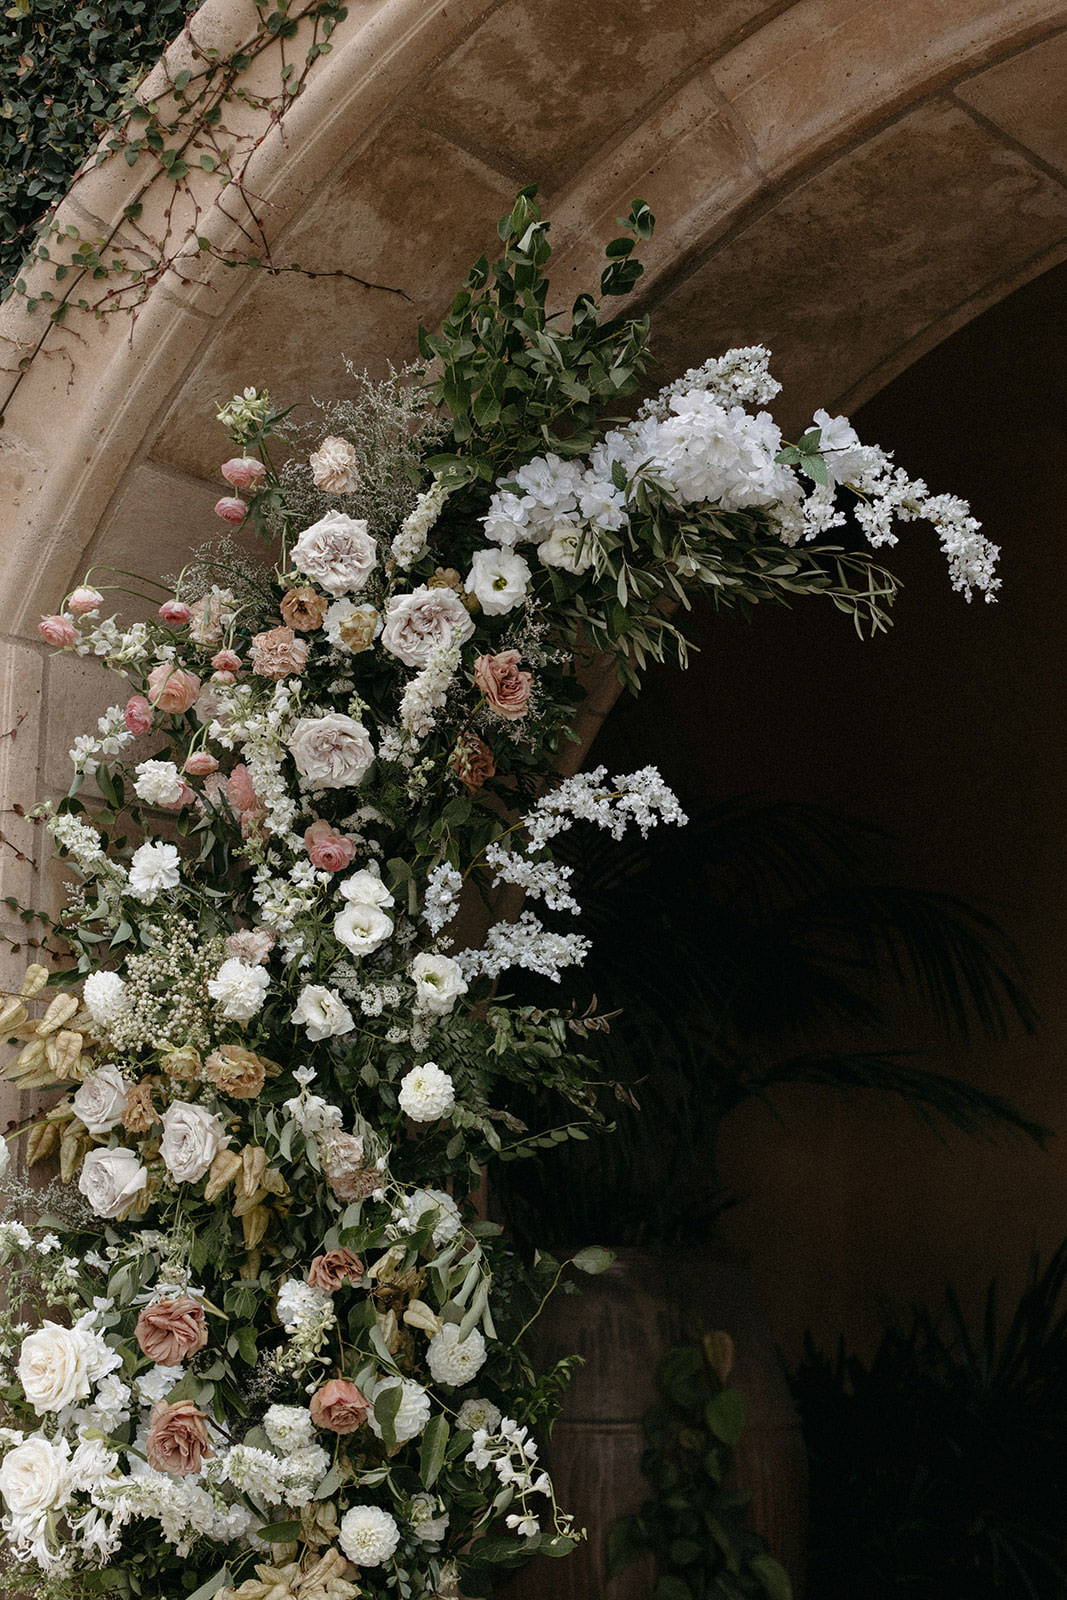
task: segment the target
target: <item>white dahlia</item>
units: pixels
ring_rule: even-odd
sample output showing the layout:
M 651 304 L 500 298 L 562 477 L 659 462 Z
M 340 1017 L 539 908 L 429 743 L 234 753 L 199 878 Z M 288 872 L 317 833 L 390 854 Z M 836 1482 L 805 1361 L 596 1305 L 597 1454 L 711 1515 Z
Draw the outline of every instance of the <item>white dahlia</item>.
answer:
M 406 1074 L 401 1083 L 398 1099 L 401 1110 L 415 1122 L 433 1122 L 449 1114 L 455 1106 L 455 1091 L 452 1078 L 435 1063 L 425 1062 L 414 1067 Z
M 483 1336 L 477 1329 L 473 1329 L 462 1342 L 459 1338 L 459 1325 L 447 1322 L 430 1342 L 427 1353 L 427 1362 L 435 1382 L 456 1387 L 463 1386 L 472 1380 L 486 1361 L 486 1348 Z
M 379 1567 L 391 1559 L 399 1543 L 400 1533 L 397 1523 L 387 1511 L 376 1506 L 360 1505 L 351 1508 L 342 1518 L 339 1531 L 340 1546 L 349 1559 L 360 1568 Z

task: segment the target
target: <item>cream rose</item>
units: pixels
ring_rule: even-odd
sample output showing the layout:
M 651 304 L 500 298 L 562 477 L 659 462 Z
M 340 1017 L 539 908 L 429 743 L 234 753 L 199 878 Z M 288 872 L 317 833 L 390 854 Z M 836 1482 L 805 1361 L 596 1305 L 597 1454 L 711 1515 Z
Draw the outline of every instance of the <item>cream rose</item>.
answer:
M 319 521 L 301 533 L 292 551 L 292 565 L 335 597 L 362 590 L 377 562 L 377 545 L 369 533 L 367 521 L 353 519 L 337 510 L 329 512 Z
M 178 1101 L 171 1104 L 162 1120 L 164 1132 L 160 1152 L 168 1172 L 176 1182 L 197 1183 L 206 1173 L 220 1151 L 230 1143 L 220 1118 L 198 1105 Z
M 69 1495 L 69 1447 L 65 1441 L 54 1443 L 43 1436 L 35 1435 L 8 1452 L 0 1465 L 0 1491 L 12 1516 L 19 1519 L 42 1519 L 47 1512 L 62 1507 Z
M 376 756 L 368 731 L 363 724 L 344 714 L 330 713 L 319 717 L 299 719 L 289 736 L 288 746 L 301 776 L 308 788 L 319 789 L 355 786 L 361 782 Z
M 90 1342 L 81 1330 L 66 1328 L 46 1320 L 41 1328 L 23 1339 L 17 1369 L 19 1380 L 27 1399 L 39 1414 L 57 1412 L 90 1395 L 91 1385 L 89 1366 Z
M 90 1134 L 99 1137 L 108 1134 L 121 1121 L 130 1085 L 116 1066 L 106 1065 L 84 1081 L 73 1097 L 72 1103 L 75 1114 Z
M 144 1188 L 147 1180 L 147 1171 L 141 1164 L 135 1152 L 127 1147 L 92 1150 L 84 1159 L 77 1186 L 97 1216 L 107 1219 L 113 1219 L 126 1209 Z
M 474 623 L 458 595 L 451 588 L 422 586 L 409 593 L 396 596 L 388 602 L 381 641 L 384 648 L 411 668 L 425 667 L 434 651 L 465 643 L 474 632 Z
M 355 956 L 364 956 L 379 948 L 393 933 L 393 920 L 379 906 L 358 902 L 347 903 L 336 916 L 334 922 L 334 932 L 337 939 Z

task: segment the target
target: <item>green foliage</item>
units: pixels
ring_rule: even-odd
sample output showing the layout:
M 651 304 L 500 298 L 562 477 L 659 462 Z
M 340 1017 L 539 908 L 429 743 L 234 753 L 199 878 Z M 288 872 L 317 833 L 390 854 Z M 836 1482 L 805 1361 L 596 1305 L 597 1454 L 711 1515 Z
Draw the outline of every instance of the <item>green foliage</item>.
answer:
M 744 1426 L 743 1394 L 729 1385 L 730 1343 L 722 1334 L 673 1348 L 664 1358 L 658 1375 L 663 1401 L 645 1419 L 649 1445 L 641 1461 L 654 1493 L 637 1514 L 620 1519 L 608 1533 L 608 1558 L 611 1577 L 647 1552 L 654 1556 L 656 1577 L 651 1600 L 792 1600 L 790 1578 L 759 1536 L 747 1526 L 747 1497 L 732 1484 L 732 1470 Z

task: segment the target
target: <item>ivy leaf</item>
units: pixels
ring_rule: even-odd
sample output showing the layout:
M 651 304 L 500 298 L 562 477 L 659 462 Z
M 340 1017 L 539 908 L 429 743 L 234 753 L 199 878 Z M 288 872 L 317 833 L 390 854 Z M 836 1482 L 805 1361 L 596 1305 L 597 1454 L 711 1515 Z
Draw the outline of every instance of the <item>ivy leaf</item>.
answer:
M 769 1600 L 793 1600 L 793 1590 L 790 1578 L 785 1570 L 773 1556 L 761 1555 L 749 1560 L 749 1569 L 759 1580 Z
M 745 1421 L 744 1399 L 738 1390 L 730 1388 L 722 1390 L 708 1401 L 705 1410 L 705 1417 L 709 1430 L 728 1447 L 736 1447 L 743 1432 Z

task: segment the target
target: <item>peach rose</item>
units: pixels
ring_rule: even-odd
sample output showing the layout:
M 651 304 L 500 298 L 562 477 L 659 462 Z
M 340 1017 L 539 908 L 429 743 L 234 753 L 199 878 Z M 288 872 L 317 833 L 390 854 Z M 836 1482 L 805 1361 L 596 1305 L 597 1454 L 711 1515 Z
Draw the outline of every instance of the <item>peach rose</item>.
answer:
M 253 672 L 273 680 L 279 680 L 302 671 L 307 661 L 308 647 L 306 642 L 297 638 L 291 627 L 279 627 L 257 634 L 253 639 L 250 659 Z
M 366 1424 L 370 1411 L 370 1403 L 355 1383 L 345 1379 L 332 1379 L 320 1388 L 310 1400 L 310 1413 L 315 1426 L 340 1435 L 347 1435 L 355 1432 Z
M 183 626 L 191 620 L 193 614 L 192 609 L 189 605 L 176 599 L 171 599 L 164 602 L 158 609 L 158 615 L 163 621 L 172 626 Z
M 217 771 L 219 763 L 215 757 L 205 750 L 199 750 L 191 753 L 184 762 L 183 771 L 192 776 L 207 776 Z
M 191 1401 L 185 1401 L 171 1405 L 162 1400 L 153 1407 L 146 1444 L 146 1454 L 149 1466 L 154 1470 L 176 1476 L 190 1475 L 199 1471 L 204 1461 L 215 1455 L 208 1438 L 207 1419 Z
M 232 1098 L 249 1099 L 257 1097 L 263 1086 L 266 1074 L 264 1062 L 252 1052 L 234 1045 L 224 1045 L 206 1057 L 205 1070 L 210 1081 L 224 1094 Z
M 174 666 L 171 662 L 163 662 L 153 667 L 148 677 L 148 700 L 150 704 L 167 713 L 178 714 L 187 712 L 196 700 L 201 688 L 201 679 L 189 670 Z
M 78 637 L 77 630 L 69 619 L 59 615 L 44 616 L 37 626 L 38 634 L 50 645 L 57 648 L 65 648 L 75 644 Z
M 124 719 L 128 731 L 135 735 L 143 735 L 151 729 L 154 720 L 152 707 L 144 696 L 136 695 L 128 700 L 124 714 Z
M 244 501 L 236 497 L 224 496 L 217 501 L 214 507 L 215 514 L 228 523 L 234 525 L 238 525 L 244 521 L 248 508 Z
M 68 609 L 78 615 L 98 609 L 103 604 L 104 596 L 100 591 L 94 588 L 79 585 L 70 595 L 67 602 Z
M 187 1295 L 172 1299 L 165 1299 L 145 1307 L 141 1312 L 136 1323 L 135 1336 L 143 1354 L 156 1364 L 170 1367 L 179 1366 L 189 1357 L 204 1349 L 208 1342 L 206 1319 L 203 1307 Z
M 311 862 L 317 869 L 332 872 L 344 870 L 352 861 L 357 849 L 352 841 L 341 834 L 326 821 L 319 819 L 305 831 L 304 842 Z
M 473 675 L 475 684 L 483 693 L 491 710 L 504 719 L 515 720 L 526 716 L 534 678 L 530 672 L 519 670 L 520 653 L 515 649 L 497 653 L 478 656 L 474 664 Z
M 324 1290 L 332 1294 L 349 1283 L 359 1283 L 363 1277 L 365 1269 L 361 1259 L 347 1248 L 339 1248 L 327 1252 L 314 1258 L 308 1271 L 307 1280 L 311 1286 Z
M 321 627 L 330 602 L 309 585 L 291 589 L 283 596 L 279 607 L 282 618 L 289 627 L 301 631 L 314 631 Z
M 449 764 L 455 774 L 471 793 L 479 791 L 487 780 L 495 775 L 495 763 L 491 749 L 476 733 L 468 730 L 461 734 L 453 750 Z
M 243 490 L 258 489 L 266 477 L 266 465 L 255 457 L 240 457 L 227 460 L 221 467 L 221 475 L 232 487 Z

